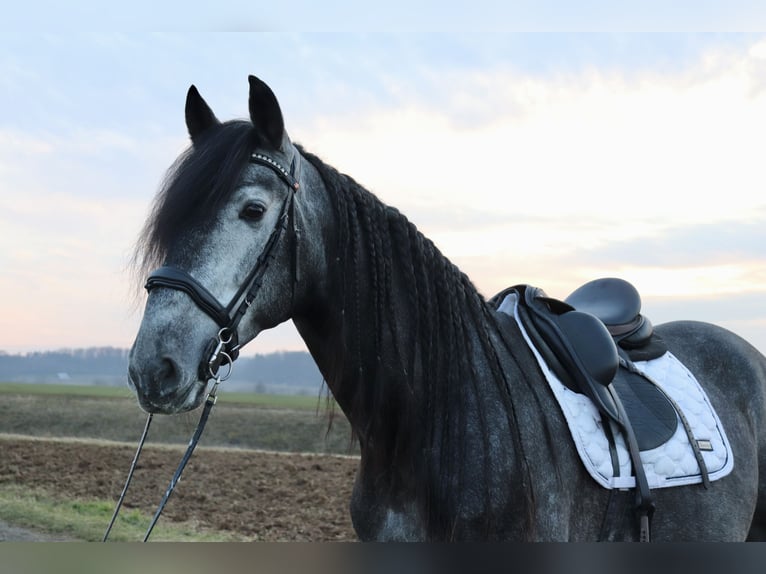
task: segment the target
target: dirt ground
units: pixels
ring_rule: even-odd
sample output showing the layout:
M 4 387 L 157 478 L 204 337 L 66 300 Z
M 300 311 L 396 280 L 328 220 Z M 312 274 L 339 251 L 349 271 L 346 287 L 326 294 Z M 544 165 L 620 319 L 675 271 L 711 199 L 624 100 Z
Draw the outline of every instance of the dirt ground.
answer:
M 349 516 L 348 507 L 358 459 L 324 455 L 285 454 L 239 450 L 204 449 L 200 447 L 191 459 L 164 512 L 161 521 L 198 521 L 202 527 L 236 532 L 252 540 L 277 541 L 346 541 L 355 539 Z M 0 483 L 21 484 L 71 498 L 116 500 L 120 493 L 134 453 L 134 447 L 115 445 L 13 438 L 2 440 L 2 456 L 0 460 Z M 147 446 L 141 456 L 124 508 L 140 508 L 150 516 L 155 511 L 184 449 Z

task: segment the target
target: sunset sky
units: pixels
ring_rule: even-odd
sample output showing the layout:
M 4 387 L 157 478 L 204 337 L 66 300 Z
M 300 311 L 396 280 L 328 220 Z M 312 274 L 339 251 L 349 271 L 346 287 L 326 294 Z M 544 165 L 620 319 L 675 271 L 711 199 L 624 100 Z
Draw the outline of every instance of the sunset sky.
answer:
M 277 93 L 291 137 L 401 210 L 459 266 L 486 297 L 515 283 L 531 283 L 562 299 L 586 280 L 615 275 L 632 281 L 643 295 L 645 312 L 655 324 L 675 319 L 708 320 L 737 332 L 766 353 L 766 33 L 482 32 L 439 32 L 128 32 L 8 33 L 0 37 L 0 350 L 9 352 L 94 346 L 129 347 L 135 334 L 143 305 L 133 302 L 135 287 L 127 266 L 131 250 L 165 170 L 187 144 L 182 108 L 187 88 L 194 83 L 221 120 L 247 116 L 247 74 L 261 77 Z M 251 354 L 305 348 L 290 324 L 260 336 L 248 349 Z

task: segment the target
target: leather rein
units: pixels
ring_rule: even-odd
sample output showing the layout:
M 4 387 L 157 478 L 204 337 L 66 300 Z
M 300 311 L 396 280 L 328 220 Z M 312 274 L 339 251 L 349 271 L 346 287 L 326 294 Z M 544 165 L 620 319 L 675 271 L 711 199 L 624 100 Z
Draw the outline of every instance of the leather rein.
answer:
M 262 283 L 262 279 L 274 255 L 274 249 L 287 229 L 293 237 L 292 275 L 293 279 L 293 298 L 296 284 L 299 280 L 297 247 L 299 235 L 294 212 L 294 195 L 300 188 L 300 161 L 298 156 L 294 157 L 289 170 L 285 169 L 278 161 L 255 151 L 249 158 L 249 163 L 269 167 L 288 186 L 288 192 L 277 221 L 263 249 L 250 273 L 227 305 L 222 305 L 214 295 L 197 280 L 184 270 L 168 265 L 158 268 L 149 275 L 145 287 L 150 292 L 154 289 L 162 287 L 181 291 L 190 296 L 197 306 L 216 322 L 220 329 L 208 345 L 199 368 L 199 379 L 207 381 L 214 380 L 213 385 L 206 398 L 197 427 L 142 540 L 147 541 L 197 444 L 217 399 L 217 386 L 230 377 L 233 363 L 239 355 L 239 346 L 238 326 L 257 295 Z M 103 538 L 106 542 L 118 515 L 130 484 L 153 417 L 149 413 L 123 489 Z M 228 366 L 227 372 L 221 375 L 222 366 Z

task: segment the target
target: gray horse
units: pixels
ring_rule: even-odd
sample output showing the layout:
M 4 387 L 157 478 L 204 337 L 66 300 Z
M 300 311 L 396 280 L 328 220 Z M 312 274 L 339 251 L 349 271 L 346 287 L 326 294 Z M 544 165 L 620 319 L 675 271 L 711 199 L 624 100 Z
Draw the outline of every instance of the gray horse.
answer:
M 559 407 L 518 327 L 482 298 L 468 278 L 439 252 L 401 213 L 288 139 L 277 98 L 262 81 L 250 76 L 249 121 L 220 122 L 192 85 L 186 98 L 186 121 L 192 144 L 169 171 L 137 246 L 136 263 L 142 274 L 163 265 L 151 275 L 144 317 L 129 357 L 129 379 L 143 409 L 152 413 L 180 413 L 200 406 L 208 380 L 260 332 L 292 318 L 359 442 L 361 457 L 350 506 L 354 529 L 362 540 L 519 540 L 574 541 L 639 539 L 632 492 L 603 489 L 587 473 L 579 459 Z M 653 540 L 723 541 L 766 538 L 766 457 L 766 358 L 741 338 L 717 326 L 695 322 L 675 322 L 656 327 L 672 353 L 694 374 L 715 407 L 730 440 L 735 464 L 733 471 L 707 488 L 697 485 L 654 490 Z

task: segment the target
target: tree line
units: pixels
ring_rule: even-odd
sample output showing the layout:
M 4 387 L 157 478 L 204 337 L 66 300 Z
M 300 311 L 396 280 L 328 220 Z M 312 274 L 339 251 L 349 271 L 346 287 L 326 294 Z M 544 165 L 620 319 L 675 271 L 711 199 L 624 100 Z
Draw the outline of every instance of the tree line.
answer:
M 114 347 L 96 347 L 92 348 L 31 352 L 23 354 L 10 354 L 0 350 L 0 381 L 10 382 L 38 377 L 109 377 L 122 378 L 126 377 L 128 360 L 128 350 Z M 321 383 L 322 377 L 310 355 L 305 352 L 289 352 L 285 351 L 248 357 L 243 355 L 236 361 L 236 371 L 237 379 L 251 381 L 257 383 L 296 386 L 316 386 Z

